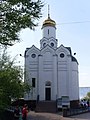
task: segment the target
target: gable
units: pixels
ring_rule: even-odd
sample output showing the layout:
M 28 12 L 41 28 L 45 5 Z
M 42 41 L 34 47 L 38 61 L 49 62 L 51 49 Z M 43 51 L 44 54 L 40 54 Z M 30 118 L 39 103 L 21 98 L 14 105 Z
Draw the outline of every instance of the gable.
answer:
M 33 45 L 32 47 L 28 48 L 26 48 L 25 55 L 30 55 L 28 54 L 34 53 L 39 54 L 40 52 L 40 50 L 36 47 Z
M 45 42 L 43 41 L 47 41 L 47 38 L 43 37 L 40 41 L 40 43 Z
M 41 50 L 41 54 L 45 54 L 46 52 L 50 52 L 51 54 L 55 54 L 55 50 L 51 47 L 48 45 L 42 49 Z
M 69 47 L 65 47 L 62 45 L 61 45 L 57 48 L 56 52 L 57 54 L 61 52 L 63 52 L 68 55 L 71 55 L 71 48 Z

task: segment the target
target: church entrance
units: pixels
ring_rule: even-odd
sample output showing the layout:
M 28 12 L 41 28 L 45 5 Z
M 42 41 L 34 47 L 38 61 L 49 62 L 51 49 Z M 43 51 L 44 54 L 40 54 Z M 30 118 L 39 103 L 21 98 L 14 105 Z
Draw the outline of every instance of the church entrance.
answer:
M 46 86 L 45 91 L 45 100 L 50 101 L 51 99 L 51 88 L 47 88 Z

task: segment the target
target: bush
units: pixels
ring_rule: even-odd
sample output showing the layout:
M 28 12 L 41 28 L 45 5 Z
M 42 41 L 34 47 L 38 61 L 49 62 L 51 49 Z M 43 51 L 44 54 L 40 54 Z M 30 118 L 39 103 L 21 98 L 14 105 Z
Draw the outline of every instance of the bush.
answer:
M 0 110 L 0 120 L 14 120 L 14 115 L 12 111 L 6 110 Z

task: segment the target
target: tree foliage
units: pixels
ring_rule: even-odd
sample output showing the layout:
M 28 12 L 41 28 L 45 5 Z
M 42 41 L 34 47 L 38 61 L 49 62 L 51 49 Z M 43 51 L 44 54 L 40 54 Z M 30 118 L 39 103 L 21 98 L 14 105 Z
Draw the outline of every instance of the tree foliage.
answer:
M 82 99 L 89 100 L 90 102 L 90 92 L 87 92 L 86 96 Z
M 36 2 L 33 0 L 0 0 L 0 43 L 6 45 L 12 45 L 17 41 L 19 41 L 19 34 L 20 30 L 25 29 L 23 28 L 27 28 L 34 29 L 35 26 L 37 26 L 37 22 L 36 22 L 41 16 L 41 9 L 43 6 L 43 2 L 42 4 L 41 0 L 37 0 Z
M 21 68 L 19 67 L 21 66 L 17 66 L 14 64 L 14 60 L 11 61 L 10 57 L 6 55 L 8 54 L 4 51 L 2 55 L 1 56 L 1 52 L 2 54 L 1 45 L 7 46 L 7 45 L 11 46 L 17 42 L 21 41 L 20 40 L 19 37 L 19 33 L 22 29 L 29 28 L 32 30 L 34 30 L 35 26 L 37 26 L 37 20 L 39 20 L 42 14 L 41 13 L 41 9 L 43 6 L 43 2 L 42 4 L 41 0 L 5 0 L 0 0 L 0 51 L 1 50 L 0 52 L 0 108 L 2 107 L 10 104 L 10 99 L 15 98 L 13 99 L 22 97 L 24 92 L 27 91 L 28 91 L 32 88 L 30 86 L 22 81 L 23 73 Z
M 9 56 L 6 55 L 6 53 L 3 53 L 3 54 L 0 61 L 0 108 L 4 107 L 5 106 L 10 105 L 11 101 L 11 99 L 15 99 L 18 98 L 23 97 L 25 91 L 26 91 L 30 90 L 30 86 L 22 81 L 23 77 L 23 72 L 21 68 L 19 67 L 21 66 L 18 66 L 14 65 L 14 60 L 11 61 Z
M 87 93 L 87 97 L 90 101 L 90 92 Z
M 87 95 L 90 99 L 90 92 L 88 92 Z

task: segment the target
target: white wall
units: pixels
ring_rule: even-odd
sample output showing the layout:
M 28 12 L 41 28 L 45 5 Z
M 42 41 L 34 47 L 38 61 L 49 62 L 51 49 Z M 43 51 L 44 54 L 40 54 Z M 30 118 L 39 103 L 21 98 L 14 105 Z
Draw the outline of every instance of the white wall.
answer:
M 73 61 L 72 60 L 70 54 L 68 50 L 62 46 L 61 46 L 59 50 L 56 51 L 48 46 L 40 51 L 33 49 L 35 48 L 30 49 L 28 52 L 29 57 L 26 58 L 26 64 L 25 64 L 27 72 L 27 79 L 29 76 L 29 81 L 28 81 L 31 85 L 31 82 L 32 78 L 36 78 L 36 87 L 34 88 L 33 89 L 29 95 L 29 98 L 34 100 L 37 99 L 37 95 L 39 95 L 40 99 L 39 97 L 40 100 L 45 100 L 45 83 L 48 81 L 52 82 L 51 83 L 51 100 L 56 100 L 57 96 L 59 98 L 62 96 L 69 96 L 70 98 L 70 100 L 78 100 L 79 98 L 79 92 L 78 75 L 78 66 L 77 62 Z M 33 59 L 31 56 L 31 54 L 34 52 L 36 54 L 36 58 Z M 65 56 L 62 59 L 60 56 L 61 53 L 64 53 Z M 25 97 L 28 98 L 28 95 Z
M 79 80 L 78 75 L 78 66 L 77 62 L 72 62 L 72 92 L 73 90 L 72 95 L 72 100 L 76 99 L 77 101 L 79 98 L 79 83 L 78 78 Z
M 52 37 L 55 38 L 56 38 L 56 29 L 55 28 L 51 26 L 46 26 L 48 27 L 44 27 L 42 30 L 43 35 L 41 36 L 48 38 Z M 49 33 L 48 35 L 48 31 L 49 29 Z

